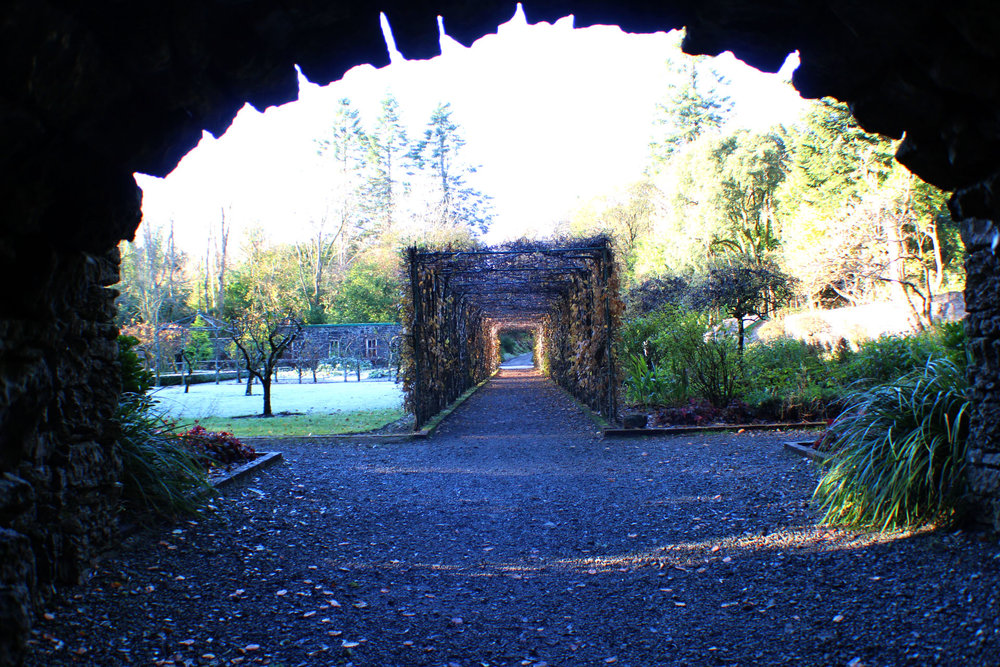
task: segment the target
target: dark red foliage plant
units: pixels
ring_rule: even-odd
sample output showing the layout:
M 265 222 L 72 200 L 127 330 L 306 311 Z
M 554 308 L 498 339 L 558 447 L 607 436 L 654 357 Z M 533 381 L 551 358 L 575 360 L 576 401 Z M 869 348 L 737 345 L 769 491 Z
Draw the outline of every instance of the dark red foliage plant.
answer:
M 256 451 L 229 432 L 214 432 L 206 430 L 202 425 L 196 425 L 188 431 L 181 433 L 181 437 L 194 456 L 208 469 L 220 466 L 225 467 L 253 460 L 257 457 Z

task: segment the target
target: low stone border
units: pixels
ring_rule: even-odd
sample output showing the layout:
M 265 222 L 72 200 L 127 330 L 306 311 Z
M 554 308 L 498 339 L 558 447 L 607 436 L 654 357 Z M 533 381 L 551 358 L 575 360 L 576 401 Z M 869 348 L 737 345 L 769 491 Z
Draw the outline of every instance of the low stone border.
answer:
M 210 478 L 210 483 L 216 488 L 221 488 L 247 476 L 251 473 L 273 465 L 283 460 L 281 452 L 262 452 L 258 457 L 247 463 L 225 472 L 215 477 Z
M 706 432 L 752 430 L 791 430 L 826 427 L 828 423 L 824 422 L 804 422 L 732 425 L 700 426 L 684 426 L 657 428 L 627 429 L 623 428 L 606 428 L 603 432 L 604 437 L 622 437 L 667 435 Z
M 784 443 L 784 448 L 787 450 L 820 463 L 825 463 L 831 456 L 831 454 L 819 451 L 812 447 L 810 442 L 798 442 L 788 441 Z
M 209 483 L 214 489 L 219 489 L 247 476 L 251 473 L 273 465 L 283 460 L 282 454 L 278 452 L 262 452 L 258 457 L 251 461 L 214 477 L 209 478 Z M 124 540 L 140 532 L 146 525 L 138 523 L 122 523 L 120 518 L 118 528 L 120 538 Z M 206 492 L 203 498 L 210 499 L 212 493 Z

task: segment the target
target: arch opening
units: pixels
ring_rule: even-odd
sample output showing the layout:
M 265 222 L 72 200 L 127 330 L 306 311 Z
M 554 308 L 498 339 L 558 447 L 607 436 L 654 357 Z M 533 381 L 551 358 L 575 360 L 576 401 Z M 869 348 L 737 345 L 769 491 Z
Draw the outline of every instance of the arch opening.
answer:
M 618 280 L 610 238 L 600 236 L 569 242 L 521 241 L 505 245 L 462 251 L 408 248 L 405 269 L 410 282 L 403 303 L 404 334 L 403 374 L 407 405 L 419 427 L 469 389 L 488 378 L 501 362 L 497 342 L 500 331 L 534 330 L 536 362 L 553 380 L 586 405 L 610 419 L 617 412 L 618 374 L 613 343 L 623 308 L 618 295 Z

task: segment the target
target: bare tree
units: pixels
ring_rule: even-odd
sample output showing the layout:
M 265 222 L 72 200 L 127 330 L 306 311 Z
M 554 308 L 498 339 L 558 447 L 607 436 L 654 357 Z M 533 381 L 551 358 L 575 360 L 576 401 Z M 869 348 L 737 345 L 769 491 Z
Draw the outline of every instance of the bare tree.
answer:
M 227 266 L 227 249 L 230 227 L 227 222 L 226 209 L 224 206 L 221 210 L 218 245 L 218 249 L 216 255 L 217 291 L 216 304 L 216 312 L 219 317 L 224 316 L 225 302 L 225 277 Z
M 300 333 L 302 329 L 302 323 L 292 316 L 254 304 L 240 315 L 232 324 L 231 336 L 233 341 L 243 358 L 249 375 L 260 381 L 263 393 L 263 407 L 262 416 L 268 417 L 273 416 L 271 404 L 271 382 L 278 363 L 283 354 Z
M 295 244 L 297 263 L 297 277 L 299 286 L 308 305 L 307 319 L 311 323 L 322 323 L 322 300 L 324 295 L 326 274 L 333 257 L 337 242 L 344 235 L 345 220 L 342 216 L 338 229 L 332 232 L 326 229 L 327 216 L 325 212 L 312 226 L 313 233 L 309 240 Z

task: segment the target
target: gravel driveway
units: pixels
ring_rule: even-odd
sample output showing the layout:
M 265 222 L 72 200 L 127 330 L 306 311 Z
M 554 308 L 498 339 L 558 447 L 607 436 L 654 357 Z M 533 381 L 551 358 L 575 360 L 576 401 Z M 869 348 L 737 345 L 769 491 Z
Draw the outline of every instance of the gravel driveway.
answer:
M 399 444 L 275 442 L 288 464 L 265 472 L 216 499 L 216 517 L 151 530 L 134 537 L 83 586 L 66 590 L 37 626 L 29 665 L 462 665 L 850 665 L 999 664 L 997 616 L 1000 558 L 996 539 L 969 532 L 873 535 L 818 528 L 807 502 L 817 477 L 812 464 L 781 450 L 788 433 L 723 434 L 601 441 L 591 421 L 555 387 L 531 370 L 505 370 L 450 417 L 429 441 Z

